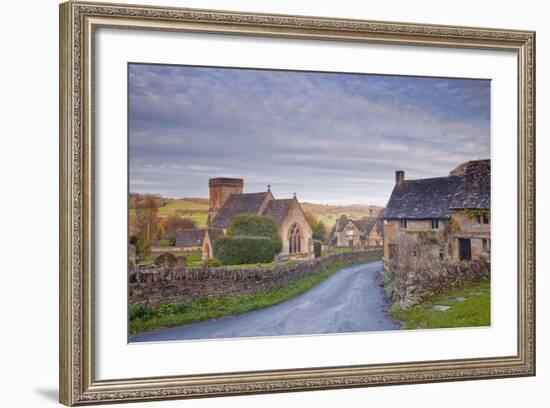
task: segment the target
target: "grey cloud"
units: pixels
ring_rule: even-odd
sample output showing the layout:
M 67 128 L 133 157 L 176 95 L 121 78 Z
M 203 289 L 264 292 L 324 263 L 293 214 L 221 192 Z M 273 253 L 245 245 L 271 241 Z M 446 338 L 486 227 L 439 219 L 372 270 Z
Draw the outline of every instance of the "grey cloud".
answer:
M 410 102 L 406 94 L 414 92 L 414 86 L 402 91 L 366 81 L 361 96 L 342 84 L 346 76 L 319 79 L 316 74 L 302 75 L 233 70 L 195 71 L 173 69 L 163 75 L 145 68 L 131 71 L 130 120 L 130 189 L 153 192 L 171 196 L 206 196 L 208 177 L 221 176 L 244 176 L 246 189 L 264 189 L 268 182 L 285 197 L 296 191 L 305 200 L 325 202 L 375 202 L 384 205 L 393 185 L 393 171 L 398 168 L 405 169 L 413 178 L 444 175 L 461 161 L 489 157 L 489 119 L 452 117 L 439 106 L 424 107 Z M 473 96 L 461 94 L 454 103 L 471 103 L 486 96 L 474 87 Z M 432 87 L 446 89 L 453 86 L 451 80 Z M 353 76 L 350 81 L 360 83 L 363 77 Z M 481 106 L 488 101 L 477 101 Z

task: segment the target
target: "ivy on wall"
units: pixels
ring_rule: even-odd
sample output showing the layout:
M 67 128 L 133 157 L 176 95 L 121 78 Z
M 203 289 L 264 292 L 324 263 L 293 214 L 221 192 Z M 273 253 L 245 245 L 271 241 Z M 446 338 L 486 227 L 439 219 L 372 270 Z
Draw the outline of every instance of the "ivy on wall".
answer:
M 478 217 L 486 216 L 490 216 L 491 213 L 490 209 L 463 209 L 464 213 L 471 219 Z

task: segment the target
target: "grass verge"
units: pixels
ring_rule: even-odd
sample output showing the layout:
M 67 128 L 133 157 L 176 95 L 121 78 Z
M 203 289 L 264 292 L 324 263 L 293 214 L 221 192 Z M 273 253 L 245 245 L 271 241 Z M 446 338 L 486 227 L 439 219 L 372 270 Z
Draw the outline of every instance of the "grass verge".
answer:
M 150 307 L 143 305 L 132 305 L 130 311 L 130 333 L 134 334 L 140 332 L 149 331 L 228 316 L 235 315 L 270 306 L 286 301 L 307 291 L 344 267 L 356 264 L 377 261 L 381 257 L 372 255 L 366 261 L 342 262 L 333 265 L 324 271 L 302 279 L 291 282 L 279 288 L 256 294 L 228 296 L 221 298 L 204 298 L 196 300 L 183 299 L 179 303 L 154 307 Z
M 408 310 L 401 310 L 397 307 L 393 306 L 390 311 L 393 318 L 401 323 L 403 329 L 449 328 L 490 326 L 490 281 L 486 280 L 478 283 L 474 283 L 455 288 L 452 288 L 434 296 L 427 298 L 418 305 Z M 449 306 L 449 309 L 443 311 L 434 309 L 434 306 Z

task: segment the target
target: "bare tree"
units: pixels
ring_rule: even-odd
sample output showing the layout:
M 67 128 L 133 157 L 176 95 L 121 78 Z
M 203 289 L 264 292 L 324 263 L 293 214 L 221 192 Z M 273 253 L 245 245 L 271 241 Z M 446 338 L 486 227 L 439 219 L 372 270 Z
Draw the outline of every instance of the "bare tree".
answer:
M 156 235 L 158 228 L 158 200 L 153 196 L 147 196 L 136 203 L 134 222 L 134 229 L 142 240 L 152 240 Z
M 196 229 L 197 227 L 196 223 L 190 218 L 183 218 L 177 215 L 172 215 L 166 219 L 165 224 L 164 232 L 166 237 L 176 237 L 176 233 L 180 230 L 187 229 Z

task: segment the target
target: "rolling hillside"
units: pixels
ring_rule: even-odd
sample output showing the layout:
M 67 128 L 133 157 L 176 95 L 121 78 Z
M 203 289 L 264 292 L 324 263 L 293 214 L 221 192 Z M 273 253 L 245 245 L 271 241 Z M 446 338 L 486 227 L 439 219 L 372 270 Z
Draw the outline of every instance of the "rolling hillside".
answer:
M 208 199 L 205 203 L 203 199 L 189 199 L 162 199 L 165 201 L 165 205 L 159 207 L 158 212 L 159 216 L 165 216 L 178 215 L 192 219 L 196 222 L 198 227 L 205 227 L 208 214 Z M 130 217 L 132 218 L 134 214 L 134 209 L 130 209 Z
M 318 221 L 323 221 L 328 228 L 331 228 L 339 217 L 344 214 L 349 218 L 355 219 L 359 218 L 379 215 L 382 208 L 378 206 L 358 204 L 346 205 L 328 205 L 303 202 L 301 205 L 303 210 L 311 212 Z
M 359 218 L 372 215 L 370 209 L 375 217 L 381 211 L 381 207 L 370 205 L 355 204 L 349 205 L 328 205 L 303 202 L 301 205 L 304 211 L 308 211 L 312 213 L 316 219 L 324 222 L 328 228 L 331 228 L 340 215 L 344 214 L 350 218 Z M 164 216 L 178 215 L 191 218 L 196 222 L 199 227 L 205 227 L 208 213 L 208 198 L 191 198 L 188 197 L 179 199 L 162 198 L 164 205 L 159 207 L 159 215 Z M 134 210 L 130 209 L 130 215 L 132 218 Z

